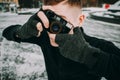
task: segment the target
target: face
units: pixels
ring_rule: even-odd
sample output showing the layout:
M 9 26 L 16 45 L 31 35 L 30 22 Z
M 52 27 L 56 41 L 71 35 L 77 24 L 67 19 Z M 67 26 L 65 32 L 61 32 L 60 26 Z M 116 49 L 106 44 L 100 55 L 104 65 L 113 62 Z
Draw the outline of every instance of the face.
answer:
M 56 5 L 51 5 L 47 6 L 49 5 L 44 5 L 43 8 L 43 10 L 51 10 L 56 13 L 56 14 L 60 16 L 67 21 L 71 23 L 74 27 L 79 27 L 77 26 L 81 27 L 84 21 L 84 16 L 81 11 L 81 8 L 76 6 L 73 6 L 69 5 L 66 1 L 68 0 L 64 0 L 64 1 Z M 55 38 L 56 34 L 54 34 L 48 33 L 50 40 L 51 45 L 55 47 L 58 47 L 58 45 L 55 41 Z M 69 34 L 73 34 L 73 29 L 71 29 L 71 32 L 70 30 Z
M 44 5 L 46 6 L 43 6 L 43 9 L 46 10 L 48 9 L 53 11 L 54 12 L 58 15 L 60 16 L 67 21 L 74 25 L 74 27 L 78 26 L 82 26 L 84 20 L 84 16 L 81 11 L 81 8 L 76 6 L 72 6 L 70 5 L 65 1 L 62 2 L 56 5 L 48 6 Z

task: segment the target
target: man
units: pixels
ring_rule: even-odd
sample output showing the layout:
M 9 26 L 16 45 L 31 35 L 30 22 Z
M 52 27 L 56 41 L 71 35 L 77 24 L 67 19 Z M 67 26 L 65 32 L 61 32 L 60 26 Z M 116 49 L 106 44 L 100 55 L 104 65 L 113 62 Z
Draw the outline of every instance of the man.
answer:
M 109 80 L 120 80 L 120 49 L 119 49 L 110 42 L 92 37 L 86 35 L 81 27 L 84 21 L 84 16 L 81 11 L 81 0 L 44 0 L 44 3 L 43 10 L 51 10 L 73 25 L 74 26 L 68 34 L 53 34 L 45 30 L 49 27 L 49 21 L 45 15 L 43 11 L 40 11 L 31 17 L 23 26 L 19 25 L 14 25 L 7 28 L 3 31 L 3 36 L 10 40 L 18 42 L 27 42 L 36 44 L 40 46 L 43 52 L 45 60 L 46 68 L 49 80 L 100 80 L 102 76 L 103 77 L 107 78 Z

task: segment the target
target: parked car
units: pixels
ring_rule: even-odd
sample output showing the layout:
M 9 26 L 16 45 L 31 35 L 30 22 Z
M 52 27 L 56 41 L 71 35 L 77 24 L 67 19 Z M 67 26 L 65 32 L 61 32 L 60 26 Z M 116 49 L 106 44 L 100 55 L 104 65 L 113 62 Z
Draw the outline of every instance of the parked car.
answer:
M 114 4 L 110 6 L 110 9 L 109 7 L 107 11 L 99 11 L 98 13 L 98 11 L 90 13 L 90 18 L 97 20 L 99 20 L 105 22 L 113 23 L 120 24 L 120 0 L 118 1 Z
M 115 12 L 120 12 L 120 0 L 115 3 L 116 4 L 111 5 L 109 9 L 108 10 L 108 11 Z

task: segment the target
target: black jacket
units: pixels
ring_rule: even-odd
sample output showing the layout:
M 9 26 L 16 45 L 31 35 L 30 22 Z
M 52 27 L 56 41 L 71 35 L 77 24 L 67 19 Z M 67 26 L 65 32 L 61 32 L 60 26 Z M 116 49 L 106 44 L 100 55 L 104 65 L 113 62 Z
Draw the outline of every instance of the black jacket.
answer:
M 60 53 L 65 57 L 77 62 L 85 64 L 89 69 L 89 72 L 95 75 L 99 76 L 103 76 L 107 78 L 108 79 L 120 79 L 119 74 L 120 76 L 120 63 L 119 65 L 120 59 L 120 51 L 116 46 L 116 49 L 115 48 L 113 44 L 109 42 L 106 41 L 102 44 L 103 43 L 100 43 L 105 40 L 99 40 L 99 39 L 93 43 L 92 41 L 92 45 L 88 39 L 87 41 L 88 36 L 86 35 L 82 32 L 82 28 L 77 27 L 73 29 L 74 33 L 75 34 L 57 34 L 56 39 L 56 41 L 59 45 Z M 107 45 L 103 47 L 108 47 L 102 49 L 103 46 L 102 45 L 104 44 Z M 93 44 L 97 45 L 99 46 L 97 47 L 98 46 L 93 46 Z M 100 42 L 99 41 L 101 42 L 98 44 L 99 43 L 96 44 L 96 42 Z M 113 54 L 114 49 L 115 51 L 117 48 L 117 52 L 116 50 Z M 109 49 L 112 49 L 112 51 L 110 50 Z M 107 49 L 109 52 L 108 54 Z M 102 47 L 100 48 L 99 48 L 100 46 Z M 90 40 L 92 40 L 91 38 Z M 109 46 L 110 45 L 112 46 Z M 112 54 L 109 54 L 110 53 Z M 113 70 L 110 70 L 111 69 Z
M 26 24 L 22 26 L 21 25 L 17 25 L 11 26 L 7 28 L 3 31 L 3 35 L 6 39 L 18 42 L 27 42 L 31 43 L 36 44 L 42 48 L 40 49 L 42 49 L 45 61 L 47 73 L 48 73 L 48 79 L 51 80 L 100 80 L 102 76 L 106 77 L 109 80 L 120 80 L 120 49 L 119 49 L 112 43 L 108 41 L 102 39 L 94 38 L 96 37 L 91 37 L 83 33 L 85 41 L 89 43 L 91 47 L 94 47 L 107 54 L 107 56 L 101 55 L 104 56 L 100 58 L 99 59 L 97 55 L 92 55 L 94 54 L 90 53 L 92 57 L 93 58 L 88 58 L 89 63 L 87 63 L 87 65 L 83 63 L 77 62 L 61 55 L 60 50 L 58 47 L 54 47 L 50 45 L 50 43 L 48 35 L 46 31 L 45 30 L 42 32 L 40 37 L 35 37 L 34 35 L 28 34 L 30 30 L 29 27 L 25 27 L 29 25 L 26 25 Z M 16 37 L 16 34 L 19 34 L 19 36 L 23 37 L 21 38 Z M 35 24 L 38 22 L 36 21 L 34 22 L 30 22 Z M 75 52 L 70 52 L 73 53 Z M 28 24 L 30 25 L 32 24 Z M 90 68 L 88 67 L 90 66 Z M 31 36 L 28 36 L 29 35 Z M 91 59 L 93 60 L 90 60 Z M 89 64 L 90 62 L 90 65 Z

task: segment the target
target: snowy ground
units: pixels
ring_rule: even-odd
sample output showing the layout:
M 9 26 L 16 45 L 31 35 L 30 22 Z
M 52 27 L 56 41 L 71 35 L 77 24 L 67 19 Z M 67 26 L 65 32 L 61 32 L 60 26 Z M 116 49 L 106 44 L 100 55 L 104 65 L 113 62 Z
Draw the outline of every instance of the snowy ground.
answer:
M 8 13 L 0 13 L 0 51 L 1 49 L 0 56 L 0 65 L 3 65 L 1 66 L 0 67 L 0 73 L 2 73 L 2 79 L 5 80 L 47 80 L 47 74 L 46 76 L 44 61 L 42 53 L 40 47 L 37 46 L 37 45 L 25 43 L 21 43 L 21 44 L 11 41 L 9 41 L 5 39 L 1 36 L 3 29 L 10 25 L 18 24 L 22 24 L 32 15 L 20 15 Z M 96 37 L 105 39 L 111 41 L 117 46 L 120 48 L 120 25 L 106 23 L 99 21 L 95 21 L 91 19 L 86 19 L 86 20 L 83 27 L 84 27 L 86 33 L 92 36 L 96 36 Z M 105 80 L 104 78 L 103 80 Z
M 2 71 L 2 80 L 47 80 L 47 74 L 46 76 L 44 61 L 41 49 L 37 45 L 25 43 L 21 43 L 21 44 L 11 41 L 9 41 L 4 38 L 3 38 L 1 34 L 4 28 L 10 25 L 18 24 L 22 24 L 26 22 L 25 21 L 32 15 L 20 15 L 8 13 L 1 13 L 0 16 L 0 38 L 1 42 L 0 46 L 1 54 L 0 52 L 1 57 L 0 58 L 0 62 L 2 66 L 0 66 L 1 67 L 0 72 L 1 73 Z

